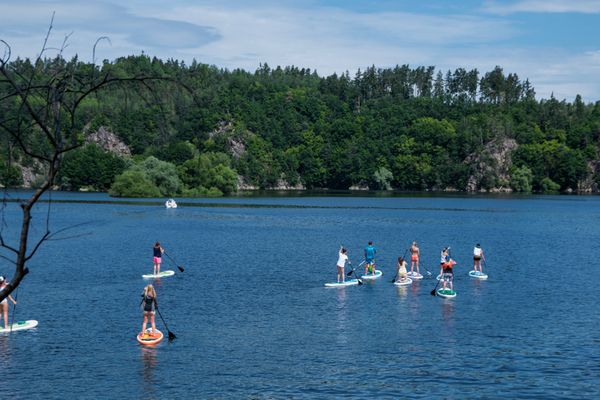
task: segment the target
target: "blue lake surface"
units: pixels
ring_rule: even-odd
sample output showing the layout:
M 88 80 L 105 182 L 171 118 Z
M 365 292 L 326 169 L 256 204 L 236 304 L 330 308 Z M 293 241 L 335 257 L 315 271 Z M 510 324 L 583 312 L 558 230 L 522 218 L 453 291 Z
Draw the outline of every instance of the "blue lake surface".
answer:
M 136 203 L 115 201 L 103 194 L 53 193 L 51 199 L 83 202 L 52 202 L 50 228 L 57 236 L 43 245 L 29 264 L 30 272 L 19 289 L 15 320 L 34 319 L 41 321 L 37 329 L 0 336 L 0 377 L 2 398 L 142 398 L 146 399 L 191 398 L 597 398 L 600 394 L 600 310 L 597 286 L 600 227 L 600 196 L 527 196 L 273 197 L 181 200 L 179 209 L 165 210 L 161 200 Z M 134 340 L 141 327 L 140 294 L 146 282 L 140 276 L 152 271 L 152 245 L 157 239 L 185 272 L 155 282 L 162 314 L 178 339 L 147 349 Z M 455 261 L 455 300 L 430 296 L 436 280 L 429 278 L 400 289 L 392 284 L 396 260 L 415 239 L 421 248 L 421 271 L 439 272 L 440 248 L 450 245 Z M 378 250 L 377 264 L 384 274 L 380 280 L 342 289 L 325 289 L 323 284 L 335 280 L 338 246 L 344 243 L 355 266 L 362 260 L 363 247 L 372 239 Z M 488 281 L 477 281 L 467 276 L 472 267 L 472 248 L 480 242 L 486 254 Z M 5 205 L 2 235 L 13 245 L 20 213 L 17 202 Z M 47 204 L 39 204 L 34 220 L 33 237 L 44 235 Z M 1 260 L 0 274 L 12 276 L 11 264 Z M 164 257 L 163 269 L 178 269 Z M 157 317 L 158 328 L 167 331 Z M 12 198 L 25 195 L 14 191 Z

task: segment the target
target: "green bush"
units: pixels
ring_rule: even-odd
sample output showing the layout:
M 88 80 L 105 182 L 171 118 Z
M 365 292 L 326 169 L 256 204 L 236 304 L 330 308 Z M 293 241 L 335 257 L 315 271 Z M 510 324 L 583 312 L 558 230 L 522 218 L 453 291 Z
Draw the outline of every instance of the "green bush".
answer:
M 161 193 L 158 187 L 151 182 L 143 172 L 136 170 L 127 170 L 117 177 L 114 182 L 109 191 L 109 195 L 117 197 L 161 197 Z

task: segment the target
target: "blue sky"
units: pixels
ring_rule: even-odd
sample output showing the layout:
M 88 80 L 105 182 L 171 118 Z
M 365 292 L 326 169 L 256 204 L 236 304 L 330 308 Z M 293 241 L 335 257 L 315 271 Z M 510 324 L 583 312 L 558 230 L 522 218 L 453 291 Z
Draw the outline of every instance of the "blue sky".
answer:
M 56 14 L 50 46 L 59 48 L 66 35 L 70 35 L 64 53 L 67 58 L 77 53 L 82 60 L 91 61 L 93 43 L 103 35 L 111 40 L 98 43 L 95 59 L 100 60 L 143 53 L 165 59 L 173 58 L 190 62 L 194 59 L 222 67 L 255 70 L 262 61 L 272 65 L 293 65 L 315 69 L 322 75 L 356 70 L 368 66 L 389 67 L 397 64 L 432 65 L 444 71 L 461 67 L 489 71 L 499 64 L 507 72 L 516 72 L 521 79 L 529 78 L 540 98 L 547 98 L 553 93 L 556 98 L 571 100 L 580 93 L 586 102 L 600 101 L 600 0 L 430 0 L 365 1 L 347 0 L 260 0 L 256 1 L 154 0 L 25 0 L 0 0 L 0 37 L 11 45 L 13 57 L 35 57 L 39 53 L 53 10 Z

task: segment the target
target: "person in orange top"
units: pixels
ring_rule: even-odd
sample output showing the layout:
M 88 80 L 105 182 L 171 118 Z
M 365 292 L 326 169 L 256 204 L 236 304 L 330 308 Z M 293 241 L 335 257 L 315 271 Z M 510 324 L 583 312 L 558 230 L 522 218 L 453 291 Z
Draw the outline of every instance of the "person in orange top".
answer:
M 453 291 L 453 266 L 457 263 L 452 259 L 450 258 L 449 253 L 449 247 L 443 250 L 441 256 L 440 264 L 441 264 L 440 276 L 443 281 L 443 290 L 447 289 L 447 284 L 449 284 L 449 288 Z
M 419 261 L 420 251 L 417 245 L 416 241 L 413 241 L 411 248 L 410 246 L 411 260 L 411 276 L 414 272 L 414 268 L 416 265 L 416 272 L 419 273 Z

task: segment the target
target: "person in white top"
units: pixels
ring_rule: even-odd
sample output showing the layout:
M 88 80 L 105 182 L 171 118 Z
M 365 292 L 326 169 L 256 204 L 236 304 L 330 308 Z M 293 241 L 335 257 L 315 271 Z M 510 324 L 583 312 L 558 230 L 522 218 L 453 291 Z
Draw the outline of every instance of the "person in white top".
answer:
M 8 309 L 9 307 L 7 299 L 11 301 L 12 303 L 16 305 L 17 303 L 15 299 L 10 295 L 9 295 L 1 302 L 0 303 L 0 314 L 3 314 L 4 322 L 4 328 L 7 329 L 9 328 L 8 323 Z M 2 290 L 6 287 L 9 282 L 7 281 L 5 277 L 1 276 L 0 277 L 0 290 Z
M 347 251 L 345 248 L 341 247 L 339 251 L 339 255 L 337 263 L 337 282 L 340 283 L 340 275 L 342 279 L 342 282 L 345 282 L 345 274 L 344 270 L 345 264 L 346 262 L 350 263 L 348 260 Z
M 483 251 L 479 243 L 475 246 L 473 253 L 474 265 L 474 271 L 477 272 L 479 267 L 479 272 L 483 273 L 482 272 L 481 260 L 483 259 L 485 262 L 485 259 Z

